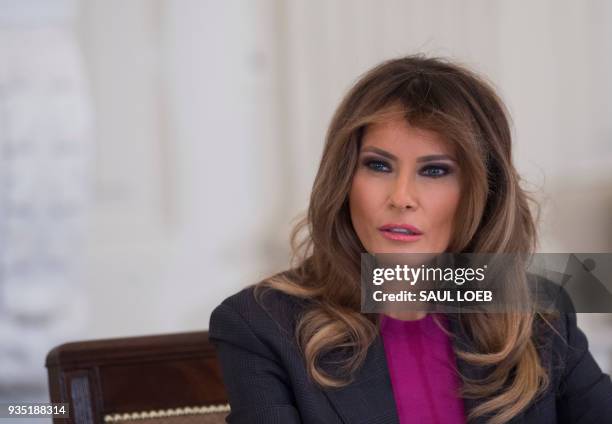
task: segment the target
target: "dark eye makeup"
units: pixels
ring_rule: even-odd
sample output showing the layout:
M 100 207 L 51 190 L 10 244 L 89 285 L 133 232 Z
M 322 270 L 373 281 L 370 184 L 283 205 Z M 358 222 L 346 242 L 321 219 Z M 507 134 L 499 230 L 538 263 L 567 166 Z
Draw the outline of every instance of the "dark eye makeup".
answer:
M 424 177 L 438 178 L 452 173 L 452 168 L 450 165 L 442 163 L 427 163 L 419 169 L 419 175 L 426 176 Z M 388 173 L 392 171 L 392 167 L 388 161 L 382 159 L 367 157 L 362 160 L 362 165 L 368 169 L 377 172 Z
M 450 174 L 452 170 L 451 170 L 450 166 L 443 164 L 429 164 L 420 169 L 420 174 L 426 176 L 435 178 L 444 176 Z
M 363 165 L 372 170 L 378 172 L 390 172 L 391 168 L 387 161 L 376 159 L 371 158 L 367 158 L 362 161 Z

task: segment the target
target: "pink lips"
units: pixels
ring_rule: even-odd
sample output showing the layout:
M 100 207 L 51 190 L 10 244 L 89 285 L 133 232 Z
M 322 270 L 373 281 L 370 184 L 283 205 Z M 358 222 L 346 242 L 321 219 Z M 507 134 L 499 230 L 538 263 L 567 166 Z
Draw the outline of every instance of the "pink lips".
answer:
M 411 242 L 419 240 L 422 236 L 422 232 L 417 228 L 411 225 L 407 224 L 387 224 L 379 228 L 379 230 L 384 237 L 391 240 L 400 241 Z M 392 231 L 392 229 L 404 229 L 409 230 L 412 234 L 397 232 Z

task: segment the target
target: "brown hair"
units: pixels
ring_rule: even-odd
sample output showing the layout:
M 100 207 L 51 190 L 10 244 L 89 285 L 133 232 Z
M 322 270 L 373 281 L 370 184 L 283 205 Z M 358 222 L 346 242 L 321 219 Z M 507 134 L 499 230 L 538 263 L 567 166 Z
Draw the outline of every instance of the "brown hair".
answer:
M 346 95 L 337 109 L 329 126 L 320 166 L 314 182 L 307 214 L 295 226 L 291 235 L 293 254 L 290 269 L 257 283 L 255 292 L 259 299 L 264 287 L 277 289 L 285 293 L 312 301 L 296 325 L 296 340 L 303 353 L 309 376 L 322 387 L 338 387 L 350 383 L 354 372 L 362 365 L 368 350 L 379 331 L 379 315 L 360 313 L 360 254 L 366 251 L 353 228 L 349 214 L 348 195 L 357 163 L 362 135 L 367 125 L 377 121 L 389 110 L 399 105 L 411 125 L 438 132 L 456 148 L 462 172 L 462 197 L 455 221 L 463 223 L 454 229 L 448 252 L 531 253 L 535 250 L 536 232 L 527 194 L 519 187 L 520 179 L 511 160 L 511 134 L 505 107 L 488 82 L 463 66 L 444 59 L 416 55 L 386 61 L 363 75 Z M 484 380 L 473 381 L 463 376 L 462 396 L 488 399 L 471 411 L 468 418 L 492 414 L 491 424 L 506 422 L 523 410 L 548 384 L 547 374 L 536 351 L 533 335 L 535 313 L 510 312 L 490 314 L 459 314 L 460 322 L 474 341 L 477 352 L 455 352 L 470 363 L 481 366 L 494 366 L 494 371 Z M 318 361 L 322 354 L 337 347 L 350 348 L 352 353 L 340 367 L 346 373 L 344 379 L 329 375 L 320 368 Z

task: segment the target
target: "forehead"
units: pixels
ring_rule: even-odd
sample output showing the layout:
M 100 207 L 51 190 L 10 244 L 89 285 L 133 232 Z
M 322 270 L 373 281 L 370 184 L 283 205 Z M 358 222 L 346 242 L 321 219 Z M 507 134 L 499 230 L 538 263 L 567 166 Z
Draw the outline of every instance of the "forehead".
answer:
M 399 154 L 404 154 L 419 153 L 424 151 L 441 153 L 452 154 L 454 150 L 449 142 L 440 134 L 434 131 L 413 126 L 402 116 L 393 116 L 386 119 L 368 125 L 365 130 L 362 140 L 362 149 L 368 146 L 374 146 L 395 152 Z

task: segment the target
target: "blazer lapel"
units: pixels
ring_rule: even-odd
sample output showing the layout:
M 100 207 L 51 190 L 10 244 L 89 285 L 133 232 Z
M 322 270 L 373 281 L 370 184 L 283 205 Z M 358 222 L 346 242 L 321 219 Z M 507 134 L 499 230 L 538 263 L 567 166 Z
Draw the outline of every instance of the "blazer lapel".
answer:
M 357 373 L 352 383 L 344 387 L 335 389 L 326 389 L 324 392 L 340 417 L 345 424 L 399 424 L 399 420 L 387 364 L 383 342 L 379 334 L 373 344 L 368 351 L 365 361 L 362 367 Z M 324 357 L 331 360 L 335 360 L 341 355 L 328 354 Z M 324 367 L 325 370 L 333 373 L 333 366 Z

